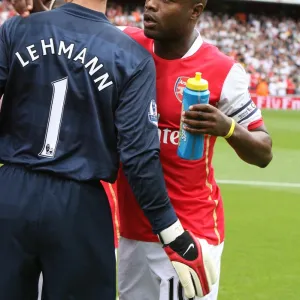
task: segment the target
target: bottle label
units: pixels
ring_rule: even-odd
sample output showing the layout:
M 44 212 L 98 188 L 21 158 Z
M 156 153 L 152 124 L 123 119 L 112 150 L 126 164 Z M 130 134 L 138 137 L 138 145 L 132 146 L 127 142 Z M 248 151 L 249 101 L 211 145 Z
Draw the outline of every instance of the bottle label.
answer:
M 182 142 L 186 142 L 186 132 L 183 128 L 183 123 L 184 122 L 180 121 L 179 137 L 178 143 L 178 147 L 180 146 L 181 142 L 182 139 L 184 141 Z M 182 103 L 181 112 L 181 114 L 184 110 L 184 106 Z

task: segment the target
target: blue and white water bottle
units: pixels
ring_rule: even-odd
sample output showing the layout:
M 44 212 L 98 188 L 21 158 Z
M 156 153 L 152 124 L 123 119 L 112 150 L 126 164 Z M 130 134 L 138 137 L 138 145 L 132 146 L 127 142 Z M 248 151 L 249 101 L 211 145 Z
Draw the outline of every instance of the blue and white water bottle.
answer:
M 210 93 L 208 89 L 208 82 L 201 77 L 202 73 L 197 72 L 194 78 L 188 78 L 186 86 L 183 91 L 182 110 L 187 111 L 191 105 L 200 104 L 205 104 L 209 103 L 209 99 Z M 191 134 L 184 130 L 182 122 L 181 121 L 180 127 L 179 140 L 177 153 L 179 157 L 189 160 L 197 160 L 203 158 L 204 146 L 204 135 L 196 134 Z

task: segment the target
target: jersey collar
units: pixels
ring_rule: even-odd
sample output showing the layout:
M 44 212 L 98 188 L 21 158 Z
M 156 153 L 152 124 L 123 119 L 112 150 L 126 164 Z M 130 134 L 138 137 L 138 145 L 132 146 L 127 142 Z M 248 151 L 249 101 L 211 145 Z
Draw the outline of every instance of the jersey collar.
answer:
M 197 30 L 196 30 L 198 34 L 197 38 L 196 39 L 193 44 L 188 51 L 182 58 L 186 58 L 191 56 L 197 52 L 201 47 L 203 43 L 203 40 L 199 31 Z
M 105 15 L 103 13 L 89 9 L 80 5 L 78 5 L 74 3 L 67 3 L 55 9 L 56 10 L 61 10 L 66 11 L 64 12 L 83 18 L 98 21 L 104 21 L 109 22 Z

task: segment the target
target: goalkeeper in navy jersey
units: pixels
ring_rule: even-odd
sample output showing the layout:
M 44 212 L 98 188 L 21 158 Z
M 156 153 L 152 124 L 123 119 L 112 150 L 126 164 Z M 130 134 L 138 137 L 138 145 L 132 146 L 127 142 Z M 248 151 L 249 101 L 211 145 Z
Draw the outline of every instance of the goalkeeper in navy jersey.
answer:
M 4 23 L 0 30 L 0 96 L 4 95 L 0 116 L 0 162 L 4 164 L 0 169 L 0 264 L 1 268 L 0 283 L 0 300 L 37 300 L 39 273 L 43 273 L 43 299 L 54 300 L 113 300 L 116 294 L 114 241 L 110 207 L 105 192 L 99 181 L 115 182 L 120 161 L 138 201 L 157 233 L 175 223 L 177 219 L 167 194 L 159 160 L 159 141 L 157 131 L 155 68 L 149 53 L 109 23 L 105 16 L 106 1 L 89 1 L 88 7 L 70 3 L 50 12 L 37 13 L 27 18 L 15 17 Z

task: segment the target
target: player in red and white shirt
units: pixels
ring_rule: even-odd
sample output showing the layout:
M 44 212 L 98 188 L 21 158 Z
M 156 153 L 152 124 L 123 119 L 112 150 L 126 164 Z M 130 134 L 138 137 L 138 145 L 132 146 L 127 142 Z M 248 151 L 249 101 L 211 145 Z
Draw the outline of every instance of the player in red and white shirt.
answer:
M 224 212 L 220 190 L 215 181 L 212 159 L 216 138 L 226 136 L 234 119 L 236 123 L 234 133 L 227 141 L 245 162 L 265 168 L 272 159 L 271 140 L 264 125 L 260 111 L 252 101 L 248 91 L 248 78 L 242 66 L 223 54 L 215 47 L 204 42 L 199 32 L 193 29 L 206 3 L 200 0 L 177 1 L 148 0 L 145 5 L 144 30 L 127 27 L 120 28 L 153 54 L 157 72 L 157 100 L 159 119 L 159 133 L 161 145 L 161 159 L 169 195 L 176 211 L 184 227 L 192 232 L 199 238 L 205 239 L 208 243 L 207 249 L 214 260 L 219 274 L 221 258 L 224 242 Z M 150 225 L 139 208 L 123 173 L 121 172 L 117 182 L 121 231 L 121 237 L 119 247 L 119 300 L 179 300 L 183 299 L 181 286 L 169 260 L 151 229 Z M 195 72 L 201 72 L 203 78 L 209 82 L 210 98 L 210 105 L 198 105 L 181 117 L 181 106 L 183 89 L 189 77 L 194 77 Z M 196 161 L 183 160 L 177 156 L 180 118 L 185 118 L 187 130 L 196 133 L 206 134 L 204 157 Z M 217 300 L 219 280 L 210 294 L 200 299 Z

